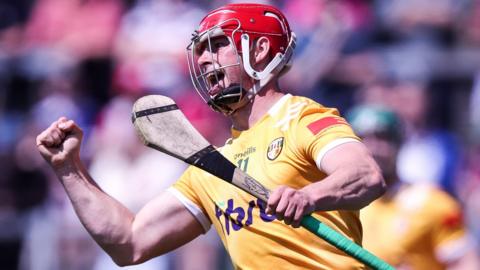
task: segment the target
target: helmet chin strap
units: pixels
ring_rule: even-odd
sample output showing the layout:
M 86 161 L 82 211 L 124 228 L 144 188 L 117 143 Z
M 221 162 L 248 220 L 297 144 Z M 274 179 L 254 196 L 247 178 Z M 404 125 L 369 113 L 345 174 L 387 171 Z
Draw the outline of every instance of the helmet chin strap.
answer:
M 242 100 L 246 100 L 243 98 L 246 92 L 244 88 L 243 89 L 239 83 L 233 83 L 228 87 L 224 89 L 218 94 L 209 101 L 208 100 L 208 105 L 213 109 L 217 111 L 221 112 L 227 115 L 230 115 L 245 104 Z
M 241 38 L 242 54 L 243 65 L 245 70 L 248 75 L 256 81 L 250 89 L 246 90 L 246 94 L 245 102 L 240 102 L 245 104 L 252 99 L 261 89 L 270 82 L 273 77 L 280 73 L 281 70 L 287 65 L 289 65 L 294 49 L 296 45 L 296 35 L 292 32 L 292 36 L 284 54 L 278 52 L 275 56 L 261 72 L 254 70 L 250 62 L 250 42 L 248 34 L 242 34 Z
M 211 100 L 208 103 L 213 109 L 221 112 L 227 115 L 230 115 L 240 108 L 244 106 L 253 99 L 258 92 L 271 80 L 272 74 L 269 79 L 255 82 L 253 86 L 249 90 L 245 90 L 240 84 L 234 84 L 224 89 L 221 93 L 217 95 Z

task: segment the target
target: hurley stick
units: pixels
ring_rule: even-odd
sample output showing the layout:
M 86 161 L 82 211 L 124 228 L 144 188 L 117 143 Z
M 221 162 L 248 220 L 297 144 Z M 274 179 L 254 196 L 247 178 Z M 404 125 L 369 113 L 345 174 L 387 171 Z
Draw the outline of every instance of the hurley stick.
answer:
M 143 97 L 136 101 L 133 107 L 132 120 L 139 136 L 145 145 L 182 160 L 242 189 L 257 198 L 267 202 L 270 191 L 260 183 L 237 167 L 218 152 L 191 124 L 180 110 L 173 100 L 167 97 L 158 95 L 151 95 Z M 301 226 L 373 269 L 390 270 L 394 268 L 371 253 L 310 215 L 306 215 L 301 222 Z

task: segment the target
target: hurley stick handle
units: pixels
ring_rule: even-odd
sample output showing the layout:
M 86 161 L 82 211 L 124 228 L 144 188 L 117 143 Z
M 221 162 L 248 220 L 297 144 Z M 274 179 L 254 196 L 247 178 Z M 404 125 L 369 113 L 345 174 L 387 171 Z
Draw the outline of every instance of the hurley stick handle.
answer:
M 232 184 L 238 187 L 257 198 L 267 202 L 269 197 L 270 191 L 256 180 L 240 169 L 236 167 L 233 175 Z

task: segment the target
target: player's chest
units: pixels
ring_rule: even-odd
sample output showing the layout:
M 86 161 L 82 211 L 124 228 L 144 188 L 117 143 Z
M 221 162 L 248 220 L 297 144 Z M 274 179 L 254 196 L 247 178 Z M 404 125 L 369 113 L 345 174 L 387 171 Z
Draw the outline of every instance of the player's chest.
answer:
M 288 161 L 292 158 L 288 148 L 288 141 L 284 134 L 280 132 L 271 132 L 267 132 L 256 134 L 247 134 L 250 136 L 241 136 L 235 139 L 224 147 L 221 152 L 226 157 L 239 168 L 247 173 L 261 183 L 268 189 L 272 190 L 281 185 L 289 185 L 289 182 L 294 182 L 299 173 Z M 231 241 L 241 234 L 248 233 L 248 228 L 254 226 L 255 228 L 266 226 L 275 220 L 274 216 L 266 213 L 266 207 L 265 203 L 230 185 L 223 184 L 217 187 L 214 198 L 214 219 L 218 230 Z
M 297 176 L 298 172 L 294 153 L 292 151 L 292 146 L 288 136 L 282 132 L 269 130 L 264 130 L 264 132 L 251 133 L 246 136 L 241 136 L 233 140 L 231 144 L 227 146 L 224 153 L 230 161 L 242 170 L 260 181 L 270 189 L 282 184 L 288 184 L 288 179 L 293 179 Z M 280 181 L 282 178 L 285 182 Z

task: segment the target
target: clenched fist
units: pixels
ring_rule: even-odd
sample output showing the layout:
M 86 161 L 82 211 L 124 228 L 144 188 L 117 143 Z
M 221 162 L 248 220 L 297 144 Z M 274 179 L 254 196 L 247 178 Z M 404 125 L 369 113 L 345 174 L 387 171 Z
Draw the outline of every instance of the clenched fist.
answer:
M 39 151 L 45 160 L 54 168 L 59 168 L 63 166 L 67 163 L 69 163 L 79 159 L 79 152 L 83 134 L 83 132 L 73 120 L 68 120 L 64 116 L 55 121 L 49 127 L 38 135 L 36 139 L 36 143 Z
M 315 210 L 315 204 L 313 200 L 308 193 L 302 190 L 298 190 L 285 186 L 280 186 L 273 191 L 270 195 L 267 204 L 267 213 L 276 215 L 277 219 L 283 220 L 285 224 L 290 225 L 296 228 L 300 226 L 300 222 L 305 215 L 309 214 Z

